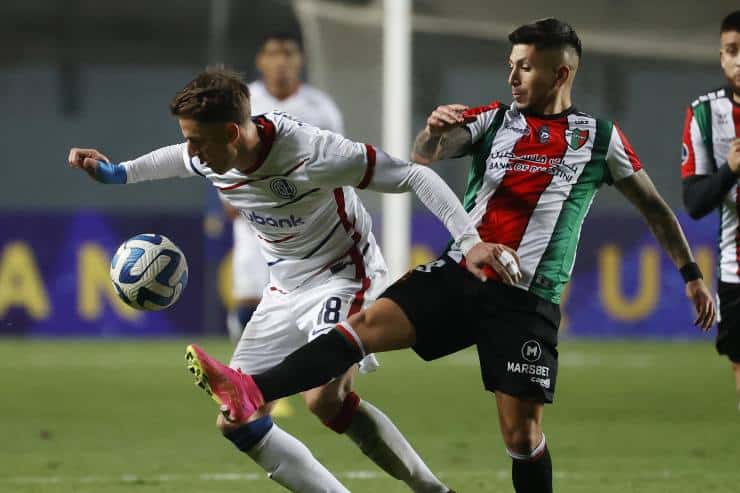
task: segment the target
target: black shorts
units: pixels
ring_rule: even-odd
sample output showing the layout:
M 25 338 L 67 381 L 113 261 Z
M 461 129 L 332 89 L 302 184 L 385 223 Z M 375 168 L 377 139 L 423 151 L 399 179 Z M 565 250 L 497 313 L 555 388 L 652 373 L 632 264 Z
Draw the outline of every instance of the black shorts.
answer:
M 523 290 L 494 281 L 483 283 L 449 257 L 444 257 L 411 271 L 387 289 L 381 296 L 392 300 L 400 306 L 415 327 L 417 340 L 412 349 L 426 361 L 437 359 L 473 345 L 477 346 L 483 383 L 486 389 L 493 392 L 498 391 L 523 399 L 549 403 L 553 401 L 557 372 L 557 333 L 560 321 L 559 306 Z
M 730 360 L 736 363 L 740 363 L 740 284 L 730 283 L 725 283 L 720 281 L 718 286 L 719 308 L 719 314 L 718 333 L 716 341 L 716 347 L 719 354 L 727 355 Z

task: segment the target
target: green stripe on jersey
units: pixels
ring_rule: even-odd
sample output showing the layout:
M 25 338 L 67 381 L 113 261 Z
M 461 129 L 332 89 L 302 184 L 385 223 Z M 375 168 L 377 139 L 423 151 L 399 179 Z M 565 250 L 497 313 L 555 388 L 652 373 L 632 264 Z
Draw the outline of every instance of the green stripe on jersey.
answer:
M 607 178 L 606 156 L 613 128 L 612 122 L 596 119 L 596 132 L 591 157 L 563 204 L 548 245 L 535 271 L 530 288 L 532 293 L 559 305 L 562 292 L 570 277 L 583 222 L 598 189 Z
M 711 111 L 711 101 L 703 101 L 692 107 L 693 111 L 704 145 L 708 152 L 707 153 L 715 166 L 717 165 L 714 155 L 714 153 Z
M 498 109 L 493 121 L 484 134 L 473 147 L 472 151 L 473 159 L 469 173 L 463 201 L 464 208 L 468 212 L 472 211 L 475 206 L 475 199 L 482 185 L 485 176 L 487 159 L 490 155 L 491 148 L 496 134 L 503 122 L 504 116 L 507 108 L 501 105 Z

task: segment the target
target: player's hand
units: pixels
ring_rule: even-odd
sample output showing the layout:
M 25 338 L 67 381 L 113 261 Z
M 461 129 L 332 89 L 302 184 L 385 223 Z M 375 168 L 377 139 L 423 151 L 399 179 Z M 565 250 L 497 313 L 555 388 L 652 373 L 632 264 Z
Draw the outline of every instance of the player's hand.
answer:
M 686 283 L 686 294 L 693 305 L 697 315 L 693 324 L 704 331 L 708 331 L 714 322 L 716 317 L 716 308 L 714 298 L 709 291 L 702 278 Z
M 76 148 L 72 148 L 69 153 L 68 162 L 70 167 L 82 169 L 92 177 L 94 177 L 98 165 L 98 161 L 104 161 L 109 163 L 110 161 L 107 157 L 96 149 Z
M 472 247 L 466 255 L 466 268 L 484 283 L 487 279 L 484 270 L 484 266 L 489 266 L 494 269 L 504 283 L 509 284 L 513 284 L 521 280 L 522 275 L 519 266 L 520 261 L 518 256 L 514 250 L 505 245 L 482 242 Z
M 430 115 L 427 120 L 427 128 L 430 134 L 434 136 L 440 135 L 453 128 L 458 127 L 475 119 L 475 117 L 465 116 L 464 113 L 468 108 L 467 106 L 460 104 L 439 105 Z
M 740 138 L 735 138 L 730 144 L 730 148 L 728 152 L 727 159 L 727 163 L 729 167 L 734 174 L 740 174 Z

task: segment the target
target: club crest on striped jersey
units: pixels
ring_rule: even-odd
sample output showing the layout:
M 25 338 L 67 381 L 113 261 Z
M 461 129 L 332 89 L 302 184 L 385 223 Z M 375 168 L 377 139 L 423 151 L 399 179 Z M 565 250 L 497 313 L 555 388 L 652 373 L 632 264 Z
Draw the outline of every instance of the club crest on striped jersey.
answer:
M 297 190 L 295 186 L 289 181 L 281 177 L 270 180 L 269 187 L 272 192 L 279 197 L 285 199 L 291 199 L 295 198 L 297 194 Z
M 588 140 L 589 134 L 589 129 L 579 129 L 569 129 L 565 130 L 565 139 L 571 149 L 576 150 L 580 149 Z
M 681 162 L 682 166 L 688 163 L 689 153 L 689 149 L 686 143 L 682 143 L 681 152 Z
M 548 125 L 544 125 L 538 130 L 537 134 L 538 142 L 541 144 L 545 144 L 549 142 L 551 133 L 550 128 Z

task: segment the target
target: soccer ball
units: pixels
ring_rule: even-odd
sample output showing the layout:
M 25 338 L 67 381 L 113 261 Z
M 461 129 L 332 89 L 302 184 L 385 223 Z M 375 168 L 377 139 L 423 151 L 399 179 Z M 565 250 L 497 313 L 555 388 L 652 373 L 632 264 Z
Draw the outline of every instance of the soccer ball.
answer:
M 185 256 L 179 248 L 167 237 L 157 234 L 139 234 L 128 239 L 118 248 L 111 262 L 110 275 L 112 282 L 120 298 L 128 305 L 139 310 L 157 311 L 167 308 L 176 302 L 187 284 L 188 276 L 188 268 Z

